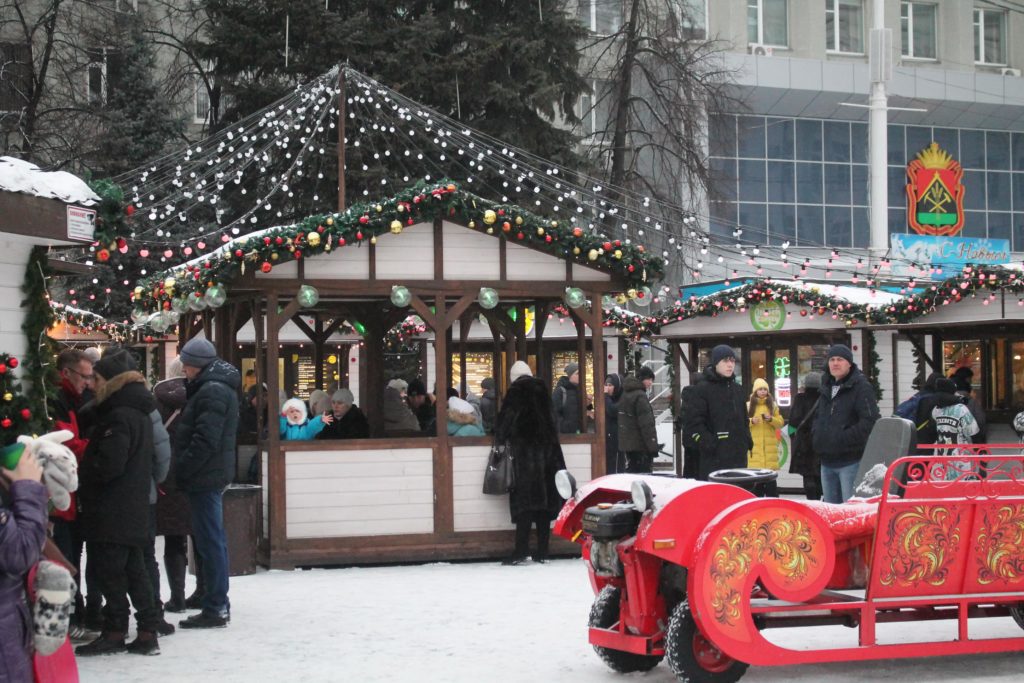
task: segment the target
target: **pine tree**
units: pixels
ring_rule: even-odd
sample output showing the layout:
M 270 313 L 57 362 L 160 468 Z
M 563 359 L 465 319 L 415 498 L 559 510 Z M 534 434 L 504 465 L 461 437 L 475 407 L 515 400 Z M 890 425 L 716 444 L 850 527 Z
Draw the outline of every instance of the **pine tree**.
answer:
M 26 434 L 32 434 L 39 426 L 38 417 L 34 413 L 23 391 L 21 382 L 16 376 L 14 371 L 20 364 L 19 359 L 5 353 L 0 353 L 0 445 L 5 446 L 14 443 L 19 435 Z

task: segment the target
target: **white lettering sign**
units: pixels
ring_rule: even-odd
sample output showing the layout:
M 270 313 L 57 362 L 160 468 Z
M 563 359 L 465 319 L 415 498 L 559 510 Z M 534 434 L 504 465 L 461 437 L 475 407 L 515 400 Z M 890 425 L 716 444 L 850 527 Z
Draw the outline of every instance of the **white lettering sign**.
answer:
M 95 240 L 95 234 L 96 210 L 69 205 L 67 208 L 67 235 L 68 239 L 77 241 L 92 242 Z

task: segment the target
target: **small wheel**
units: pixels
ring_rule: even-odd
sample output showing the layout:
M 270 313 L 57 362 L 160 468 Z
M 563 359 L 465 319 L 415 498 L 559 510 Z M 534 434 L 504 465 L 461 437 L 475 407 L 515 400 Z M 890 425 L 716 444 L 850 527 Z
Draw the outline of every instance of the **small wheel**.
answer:
M 1009 608 L 1010 615 L 1018 626 L 1024 629 L 1024 606 L 1019 604 Z
M 645 672 L 654 668 L 662 661 L 662 656 L 636 654 L 594 645 L 594 650 L 605 663 L 613 670 L 620 673 Z M 591 608 L 588 625 L 592 627 L 605 628 L 612 628 L 619 620 L 621 600 L 621 590 L 614 586 L 605 586 L 598 595 Z
M 665 641 L 666 656 L 670 667 L 680 682 L 687 683 L 733 683 L 741 678 L 748 668 L 747 664 L 731 658 L 720 650 L 703 635 L 693 617 L 687 601 L 683 601 L 674 609 L 670 619 Z

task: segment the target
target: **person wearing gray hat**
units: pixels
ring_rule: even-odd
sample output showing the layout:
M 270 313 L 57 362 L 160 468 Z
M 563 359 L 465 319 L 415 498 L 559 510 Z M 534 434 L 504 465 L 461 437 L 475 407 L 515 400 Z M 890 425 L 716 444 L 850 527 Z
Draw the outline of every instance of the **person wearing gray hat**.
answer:
M 338 388 L 331 397 L 331 411 L 334 419 L 315 437 L 319 440 L 347 439 L 370 438 L 370 429 L 368 421 L 365 415 L 355 403 L 354 394 L 347 388 Z
M 747 466 L 747 456 L 753 445 L 747 414 L 747 396 L 735 377 L 736 353 L 730 346 L 722 344 L 714 347 L 710 355 L 711 364 L 706 367 L 700 378 L 690 391 L 687 405 L 684 411 L 684 433 L 686 440 L 697 449 L 697 479 L 706 481 L 711 473 L 720 469 L 742 468 Z
M 580 409 L 579 366 L 577 362 L 570 362 L 565 368 L 563 375 L 559 380 L 552 395 L 552 400 L 558 432 L 564 434 L 579 434 L 582 430 L 582 422 Z
M 822 495 L 820 460 L 814 452 L 811 427 L 820 395 L 821 372 L 810 372 L 803 378 L 804 390 L 795 397 L 791 408 L 788 428 L 791 439 L 792 451 L 790 473 L 802 475 L 805 494 L 808 500 L 820 500 Z
M 864 373 L 857 367 L 851 349 L 843 344 L 833 344 L 827 351 L 828 372 L 823 377 L 819 407 L 813 419 L 813 445 L 815 453 L 820 457 L 823 500 L 830 503 L 843 503 L 853 495 L 856 475 L 871 430 L 880 416 L 875 392 Z
M 223 522 L 223 492 L 234 477 L 241 377 L 237 369 L 217 356 L 215 347 L 206 339 L 198 337 L 188 341 L 181 350 L 180 356 L 188 382 L 188 401 L 180 417 L 175 437 L 176 469 L 178 487 L 187 493 L 192 517 L 192 527 L 196 548 L 201 558 L 206 591 L 201 600 L 202 611 L 178 623 L 179 627 L 188 629 L 224 627 L 230 622 L 230 614 L 227 543 Z

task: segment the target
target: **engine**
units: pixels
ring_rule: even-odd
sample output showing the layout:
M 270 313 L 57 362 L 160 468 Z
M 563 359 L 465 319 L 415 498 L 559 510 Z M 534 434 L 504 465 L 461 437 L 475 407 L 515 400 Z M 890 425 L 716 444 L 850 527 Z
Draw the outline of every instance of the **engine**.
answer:
M 602 503 L 586 509 L 582 519 L 583 531 L 591 536 L 590 560 L 595 573 L 600 576 L 623 576 L 624 570 L 616 548 L 623 539 L 633 536 L 637 530 L 641 515 L 632 503 Z

